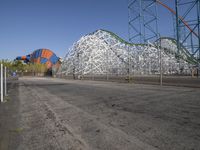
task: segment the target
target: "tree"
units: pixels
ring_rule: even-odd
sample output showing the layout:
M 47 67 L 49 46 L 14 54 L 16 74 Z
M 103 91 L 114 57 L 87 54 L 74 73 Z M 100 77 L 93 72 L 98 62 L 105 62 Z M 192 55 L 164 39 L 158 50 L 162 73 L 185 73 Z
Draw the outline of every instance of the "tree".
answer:
M 27 64 L 23 63 L 23 61 L 18 60 L 12 61 L 5 59 L 7 60 L 0 60 L 0 63 L 7 67 L 8 68 L 10 72 L 18 72 L 22 73 L 24 72 L 28 72 L 36 74 L 45 74 L 48 70 L 47 66 L 46 65 L 46 64 L 31 63 Z

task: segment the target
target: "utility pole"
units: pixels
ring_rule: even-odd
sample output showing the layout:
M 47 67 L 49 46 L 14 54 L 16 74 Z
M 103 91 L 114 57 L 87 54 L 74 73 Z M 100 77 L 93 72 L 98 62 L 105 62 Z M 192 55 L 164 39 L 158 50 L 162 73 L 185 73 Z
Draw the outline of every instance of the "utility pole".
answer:
M 160 86 L 162 86 L 163 82 L 162 69 L 162 53 L 161 49 L 162 51 L 161 46 L 161 38 L 159 34 L 159 44 L 158 48 L 159 52 L 160 66 Z
M 130 30 L 130 11 L 129 0 L 128 2 L 128 40 L 131 44 Z M 128 77 L 128 81 L 130 84 L 130 46 L 128 46 L 128 67 L 127 71 Z
M 109 80 L 109 67 L 108 54 L 108 49 L 106 49 L 106 61 L 107 65 L 106 63 L 107 68 L 106 75 L 106 80 Z

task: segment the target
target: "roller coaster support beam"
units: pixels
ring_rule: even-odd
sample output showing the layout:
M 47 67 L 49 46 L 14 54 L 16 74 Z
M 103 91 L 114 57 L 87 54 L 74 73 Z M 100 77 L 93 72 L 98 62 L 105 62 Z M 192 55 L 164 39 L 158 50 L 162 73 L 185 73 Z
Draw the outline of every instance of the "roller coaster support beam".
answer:
M 177 53 L 178 57 L 178 61 L 179 61 L 180 51 L 180 44 L 179 40 L 180 42 L 179 35 L 180 37 L 179 30 L 179 21 L 178 8 L 178 0 L 175 0 L 176 16 L 176 29 L 177 35 L 176 33 L 177 37 L 177 51 L 178 49 Z
M 198 43 L 199 47 L 199 49 L 198 47 L 199 51 L 199 59 L 198 57 L 199 61 L 198 59 L 199 63 L 199 69 L 200 67 L 200 0 L 198 0 L 197 5 L 197 12 L 198 26 L 198 32 L 199 38 L 198 39 L 199 45 Z
M 184 19 L 184 18 L 178 15 L 177 16 L 179 19 L 189 30 L 191 32 L 197 37 L 198 37 L 198 35 L 188 24 Z M 177 12 L 172 9 L 163 3 L 159 0 L 156 0 L 157 4 L 158 3 L 167 9 L 175 15 L 176 15 Z M 175 3 L 176 6 L 178 4 L 178 0 L 176 0 Z
M 175 0 L 175 5 L 176 9 L 175 11 L 159 0 L 156 0 L 156 2 L 164 7 L 174 14 L 176 17 L 176 21 L 177 39 L 177 43 L 178 43 L 177 47 L 180 54 L 180 51 L 181 45 L 185 46 L 190 52 L 191 50 L 192 55 L 197 57 L 199 62 L 200 62 L 200 0 Z M 179 32 L 184 31 L 184 34 L 183 34 Z M 189 30 L 185 30 L 186 27 Z M 194 13 L 196 12 L 197 14 Z
M 200 23 L 200 16 L 199 18 L 200 12 L 200 0 L 178 0 L 177 7 L 178 5 L 179 11 L 179 15 L 182 16 L 179 22 L 179 31 L 183 32 L 183 34 L 178 35 L 180 36 L 179 40 L 180 44 L 184 45 L 186 48 L 192 52 L 192 55 L 198 59 L 198 62 L 200 62 Z M 184 24 L 186 28 L 187 27 L 182 20 L 184 20 L 190 28 L 190 30 L 184 30 Z M 187 36 L 184 36 L 185 35 Z
M 156 0 L 128 0 L 129 20 L 129 42 L 132 43 L 146 43 L 149 41 L 154 41 L 158 39 L 158 34 L 157 15 L 157 7 Z

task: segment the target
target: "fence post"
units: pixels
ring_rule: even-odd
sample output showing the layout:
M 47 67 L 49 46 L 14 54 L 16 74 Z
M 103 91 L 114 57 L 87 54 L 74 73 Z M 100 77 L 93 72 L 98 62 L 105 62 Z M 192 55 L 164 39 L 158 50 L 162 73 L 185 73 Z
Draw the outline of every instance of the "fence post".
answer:
M 7 96 L 7 68 L 5 66 L 5 70 L 4 73 L 5 71 L 4 78 L 4 82 L 5 86 L 4 84 L 5 89 L 4 90 L 5 96 Z
M 4 95 L 3 90 L 3 64 L 1 64 L 1 102 L 3 102 L 3 93 Z

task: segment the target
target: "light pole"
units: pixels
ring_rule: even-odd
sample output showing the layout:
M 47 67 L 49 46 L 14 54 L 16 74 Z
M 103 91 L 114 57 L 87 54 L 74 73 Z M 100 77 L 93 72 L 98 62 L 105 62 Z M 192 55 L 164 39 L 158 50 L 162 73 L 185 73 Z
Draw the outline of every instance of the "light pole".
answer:
M 163 82 L 162 69 L 162 57 L 161 44 L 161 38 L 159 34 L 159 44 L 158 48 L 159 52 L 160 66 L 160 86 L 162 86 Z

